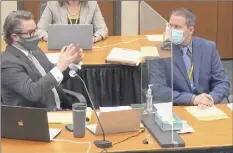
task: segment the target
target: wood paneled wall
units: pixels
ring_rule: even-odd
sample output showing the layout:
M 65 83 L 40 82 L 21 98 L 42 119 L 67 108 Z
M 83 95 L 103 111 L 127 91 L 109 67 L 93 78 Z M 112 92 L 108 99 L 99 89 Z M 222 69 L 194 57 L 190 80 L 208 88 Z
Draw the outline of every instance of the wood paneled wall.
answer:
M 196 23 L 194 35 L 208 39 L 216 42 L 217 47 L 221 58 L 233 58 L 233 43 L 232 45 L 233 38 L 232 40 L 233 34 L 233 2 L 210 1 L 203 2 L 203 1 L 190 2 L 180 1 L 176 2 L 172 1 L 156 2 L 148 1 L 147 3 L 155 10 L 165 18 L 169 21 L 169 15 L 172 10 L 173 9 L 179 7 L 184 7 L 192 9 L 195 13 L 197 17 L 197 21 Z

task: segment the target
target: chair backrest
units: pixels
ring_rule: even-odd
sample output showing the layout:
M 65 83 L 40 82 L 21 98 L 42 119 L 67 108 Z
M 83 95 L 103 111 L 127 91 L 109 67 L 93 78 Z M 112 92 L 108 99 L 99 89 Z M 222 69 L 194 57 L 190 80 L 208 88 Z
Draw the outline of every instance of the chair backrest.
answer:
M 233 94 L 230 94 L 228 97 L 229 103 L 233 103 Z
M 38 15 L 40 16 L 38 18 L 39 20 L 47 4 L 46 2 L 42 2 L 40 5 L 39 11 Z

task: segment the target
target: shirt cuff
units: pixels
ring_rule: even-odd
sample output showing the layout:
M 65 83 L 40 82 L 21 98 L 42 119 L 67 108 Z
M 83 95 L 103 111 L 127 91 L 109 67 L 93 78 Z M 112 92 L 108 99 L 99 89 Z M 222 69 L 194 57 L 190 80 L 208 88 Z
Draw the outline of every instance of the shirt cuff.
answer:
M 81 64 L 82 63 L 78 64 L 71 63 L 69 66 L 70 69 L 73 70 L 77 71 L 81 69 Z
M 62 82 L 63 78 L 63 74 L 62 73 L 58 68 L 59 67 L 55 67 L 50 71 L 51 73 L 54 77 L 58 83 L 58 85 Z
M 192 95 L 191 100 L 190 104 L 191 103 L 193 106 L 194 104 L 194 102 L 196 95 Z
M 209 94 L 208 95 L 209 99 L 214 103 L 213 97 Z

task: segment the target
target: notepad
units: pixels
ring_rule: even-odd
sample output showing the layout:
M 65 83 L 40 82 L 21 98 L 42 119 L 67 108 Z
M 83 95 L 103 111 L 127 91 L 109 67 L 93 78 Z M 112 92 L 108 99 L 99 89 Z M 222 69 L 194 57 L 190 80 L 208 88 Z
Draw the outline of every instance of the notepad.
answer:
M 186 109 L 186 110 L 195 117 L 199 120 L 204 120 L 202 121 L 207 120 L 205 121 L 210 120 L 216 120 L 230 118 L 225 113 L 215 106 L 203 109 L 201 108 L 196 107 L 198 106 L 189 106 L 184 108 Z
M 73 116 L 72 111 L 66 111 L 62 112 L 59 111 L 55 112 L 49 112 L 47 113 L 48 119 L 48 123 L 53 124 L 72 124 L 73 122 Z M 92 114 L 92 109 L 89 107 L 87 107 L 86 116 L 86 123 L 88 124 L 90 122 Z
M 164 40 L 164 36 L 160 34 L 158 35 L 146 35 L 147 39 L 150 41 L 158 41 L 162 42 Z
M 158 57 L 159 55 L 157 48 L 158 47 L 148 46 L 143 46 L 145 47 L 141 47 L 142 56 L 145 57 Z

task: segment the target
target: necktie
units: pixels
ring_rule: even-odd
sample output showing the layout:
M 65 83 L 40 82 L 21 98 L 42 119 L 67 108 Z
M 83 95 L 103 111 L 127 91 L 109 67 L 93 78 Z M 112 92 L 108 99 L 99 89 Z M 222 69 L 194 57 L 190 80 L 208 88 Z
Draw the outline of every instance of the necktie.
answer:
M 187 77 L 189 75 L 191 68 L 192 65 L 190 56 L 188 54 L 188 49 L 189 48 L 186 47 L 182 48 L 183 56 L 183 61 L 184 61 L 187 73 Z M 192 90 L 194 90 L 193 78 L 192 74 L 190 79 L 189 79 Z
M 43 77 L 44 75 L 45 77 L 46 73 L 44 69 L 39 62 L 33 55 L 32 52 L 29 52 L 28 58 L 30 59 L 38 70 Z M 52 89 L 54 96 L 57 108 L 58 109 L 60 109 L 60 99 L 58 94 L 56 88 L 52 88 Z

